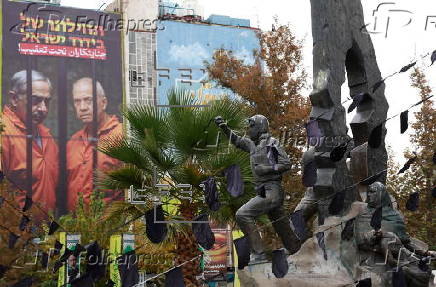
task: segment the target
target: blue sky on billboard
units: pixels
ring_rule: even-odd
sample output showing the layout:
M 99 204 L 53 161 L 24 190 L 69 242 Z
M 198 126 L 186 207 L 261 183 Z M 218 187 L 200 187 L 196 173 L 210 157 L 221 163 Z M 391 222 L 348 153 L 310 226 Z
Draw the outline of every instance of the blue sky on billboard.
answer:
M 157 31 L 157 68 L 165 68 L 170 70 L 165 76 L 158 76 L 158 104 L 163 105 L 167 104 L 166 92 L 173 87 L 187 89 L 199 93 L 200 101 L 214 95 L 229 95 L 233 98 L 234 94 L 230 91 L 216 88 L 214 84 L 207 81 L 207 76 L 204 69 L 204 61 L 212 62 L 212 57 L 215 51 L 221 49 L 232 50 L 235 55 L 241 60 L 248 64 L 254 63 L 253 51 L 259 47 L 257 38 L 254 29 L 233 27 L 227 27 L 216 25 L 207 25 L 193 24 L 171 21 L 163 21 L 166 30 Z
M 436 49 L 436 39 L 433 35 L 436 31 L 436 0 L 420 0 L 418 5 L 416 1 L 404 0 L 385 1 L 379 0 L 364 0 L 362 4 L 368 32 L 371 36 L 375 48 L 377 59 L 382 75 L 389 75 L 417 58 L 419 66 L 428 66 L 428 58 L 423 61 L 418 57 Z M 219 1 L 205 0 L 198 0 L 199 4 L 203 6 L 205 19 L 211 14 L 227 15 L 231 17 L 251 19 L 251 26 L 266 30 L 270 30 L 274 21 L 272 17 L 277 16 L 281 23 L 289 23 L 297 37 L 304 40 L 303 45 L 304 66 L 309 75 L 308 87 L 302 94 L 309 95 L 311 89 L 312 73 L 312 53 L 313 43 L 311 35 L 311 8 L 310 1 L 273 0 L 269 1 L 255 0 L 223 0 Z M 385 94 L 390 106 L 388 116 L 394 114 L 411 105 L 419 100 L 418 92 L 410 86 L 409 73 L 403 73 L 386 81 Z M 412 129 L 401 135 L 398 121 L 391 121 L 386 124 L 388 131 L 387 142 L 393 148 L 398 160 L 403 160 L 402 152 L 410 147 L 408 137 Z M 61 0 L 66 5 L 97 9 L 106 1 L 100 0 Z M 429 81 L 430 86 L 435 88 L 436 68 L 428 67 L 424 69 Z M 343 101 L 350 95 L 346 82 L 343 86 Z M 348 122 L 354 116 L 354 112 L 347 116 Z M 413 121 L 414 117 L 412 111 L 410 120 Z

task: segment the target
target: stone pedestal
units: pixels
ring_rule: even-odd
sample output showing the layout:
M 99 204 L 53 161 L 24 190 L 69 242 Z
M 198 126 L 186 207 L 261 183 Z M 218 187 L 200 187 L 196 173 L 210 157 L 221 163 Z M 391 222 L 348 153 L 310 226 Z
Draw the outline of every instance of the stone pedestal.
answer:
M 349 241 L 341 240 L 341 232 L 346 224 L 338 225 L 342 222 L 345 222 L 361 213 L 366 207 L 366 203 L 354 202 L 348 214 L 342 217 L 331 217 L 327 218 L 325 224 L 317 228 L 316 232 L 320 232 L 325 230 L 325 240 L 327 255 L 327 260 L 324 259 L 323 253 L 318 244 L 317 239 L 313 237 L 306 241 L 298 253 L 288 257 L 289 271 L 287 275 L 283 278 L 278 279 L 272 272 L 272 267 L 271 262 L 262 264 L 248 266 L 243 270 L 237 270 L 242 287 L 346 287 L 355 286 L 355 282 L 366 278 L 372 278 L 372 287 L 392 287 L 391 278 L 392 274 L 388 272 L 386 266 L 380 265 L 376 265 L 372 267 L 366 267 L 362 266 L 359 251 L 353 239 Z M 382 262 L 384 258 L 374 258 L 378 262 Z M 434 287 L 432 278 L 429 287 Z

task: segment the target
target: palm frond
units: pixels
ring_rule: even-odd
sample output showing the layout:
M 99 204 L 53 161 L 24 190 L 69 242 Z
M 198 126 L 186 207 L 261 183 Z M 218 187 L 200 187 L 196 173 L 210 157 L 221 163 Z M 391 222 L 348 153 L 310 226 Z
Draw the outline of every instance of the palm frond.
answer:
M 124 136 L 118 136 L 106 139 L 104 143 L 99 146 L 98 150 L 107 155 L 120 161 L 125 163 L 134 165 L 141 169 L 147 169 L 151 170 L 152 168 L 148 159 L 144 153 L 143 148 L 135 141 Z
M 151 182 L 152 174 L 144 174 L 144 171 L 139 169 L 132 165 L 127 165 L 123 167 L 112 171 L 100 173 L 98 177 L 97 176 L 96 186 L 103 189 L 103 188 L 116 190 L 123 189 L 128 189 L 132 185 L 138 189 L 143 188 L 144 185 Z M 149 178 L 149 182 L 145 182 L 147 178 Z
M 169 142 L 170 137 L 167 132 L 168 130 L 167 114 L 168 112 L 163 109 L 152 106 L 141 105 L 137 105 L 129 108 L 124 114 L 129 124 L 131 136 L 139 141 L 147 136 L 146 131 L 151 132 L 158 143 L 164 148 Z

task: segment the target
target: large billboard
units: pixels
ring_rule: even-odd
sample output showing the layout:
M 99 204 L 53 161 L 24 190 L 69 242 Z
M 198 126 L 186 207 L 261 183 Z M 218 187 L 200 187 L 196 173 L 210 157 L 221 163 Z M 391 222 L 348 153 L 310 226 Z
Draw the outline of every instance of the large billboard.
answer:
M 87 10 L 33 3 L 2 0 L 2 108 L 4 129 L 2 133 L 2 170 L 11 183 L 17 199 L 22 205 L 27 196 L 46 211 L 53 210 L 61 214 L 75 210 L 79 195 L 82 194 L 86 204 L 90 200 L 91 194 L 96 188 L 96 172 L 116 168 L 120 163 L 98 152 L 96 148 L 103 140 L 122 135 L 120 108 L 123 102 L 123 90 L 121 44 L 121 33 L 118 28 L 120 15 L 91 10 Z M 123 191 L 101 190 L 104 194 L 104 200 L 108 202 L 123 198 Z
M 235 56 L 248 64 L 254 64 L 253 50 L 259 50 L 259 41 L 256 35 L 256 29 L 245 27 L 229 26 L 200 23 L 189 23 L 178 21 L 171 21 L 162 21 L 161 25 L 166 29 L 157 29 L 157 57 L 156 61 L 157 83 L 157 105 L 163 105 L 167 104 L 167 91 L 172 88 L 181 88 L 190 90 L 197 95 L 200 101 L 205 102 L 224 95 L 234 96 L 230 90 L 225 90 L 216 86 L 213 82 L 209 80 L 205 68 L 205 61 L 211 63 L 214 52 L 220 49 L 232 50 Z

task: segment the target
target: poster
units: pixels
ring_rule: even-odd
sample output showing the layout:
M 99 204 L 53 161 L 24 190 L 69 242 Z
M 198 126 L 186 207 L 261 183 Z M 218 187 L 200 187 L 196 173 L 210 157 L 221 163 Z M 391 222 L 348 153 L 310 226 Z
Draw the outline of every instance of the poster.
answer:
M 74 255 L 70 255 L 66 260 L 66 261 L 58 271 L 58 281 L 57 286 L 60 287 L 64 286 L 69 287 L 72 285 L 68 283 L 76 278 L 80 277 L 80 264 L 81 258 L 80 256 L 76 257 Z M 64 254 L 66 248 L 71 249 L 69 250 L 74 250 L 78 244 L 80 244 L 81 234 L 68 234 L 65 232 L 61 232 L 60 235 L 59 242 L 64 246 L 61 251 L 61 254 Z
M 97 151 L 96 147 L 110 138 L 122 135 L 122 121 L 120 113 L 123 97 L 120 16 L 103 12 L 50 5 L 2 0 L 2 82 L 1 87 L 3 122 L 5 126 L 2 135 L 2 169 L 7 178 L 12 184 L 18 202 L 23 203 L 26 196 L 32 198 L 41 208 L 42 212 L 52 211 L 58 214 L 75 211 L 80 194 L 83 196 L 85 203 L 89 203 L 92 192 L 98 190 L 102 192 L 106 203 L 123 198 L 123 192 L 118 190 L 104 190 L 99 187 L 95 179 L 99 172 L 111 170 L 119 166 L 119 162 Z M 29 80 L 33 85 L 26 85 Z
M 214 233 L 215 237 L 215 243 L 212 249 L 204 251 L 205 255 L 205 266 L 204 271 L 205 277 L 207 281 L 226 281 L 227 275 L 228 259 L 229 253 L 229 249 L 230 231 L 226 229 L 212 228 L 212 232 Z

